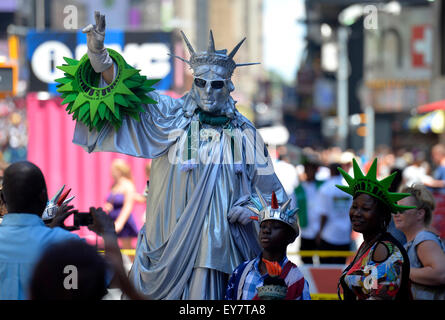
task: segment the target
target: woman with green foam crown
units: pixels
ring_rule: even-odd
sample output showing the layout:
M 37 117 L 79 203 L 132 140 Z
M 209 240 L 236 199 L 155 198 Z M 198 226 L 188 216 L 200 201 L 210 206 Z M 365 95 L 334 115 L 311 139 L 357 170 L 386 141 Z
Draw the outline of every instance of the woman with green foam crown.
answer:
M 409 278 L 410 266 L 408 257 L 404 247 L 386 230 L 391 218 L 391 212 L 400 212 L 413 207 L 398 205 L 396 202 L 410 194 L 388 192 L 395 173 L 381 180 L 377 180 L 377 160 L 375 158 L 366 176 L 362 173 L 354 158 L 353 163 L 354 178 L 340 168 L 338 169 L 348 184 L 344 186 L 336 185 L 339 189 L 353 196 L 353 201 L 349 214 L 353 230 L 363 234 L 364 241 L 358 250 L 352 262 L 343 272 L 339 280 L 339 288 L 343 288 L 344 300 L 411 300 Z

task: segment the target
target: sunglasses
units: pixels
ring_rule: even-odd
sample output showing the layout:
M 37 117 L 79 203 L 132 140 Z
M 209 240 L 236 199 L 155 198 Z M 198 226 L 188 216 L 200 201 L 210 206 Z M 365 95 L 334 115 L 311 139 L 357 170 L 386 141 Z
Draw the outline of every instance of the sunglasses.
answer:
M 406 213 L 406 211 L 413 210 L 413 209 L 416 210 L 416 211 L 422 209 L 420 208 L 415 207 L 417 208 L 408 209 L 404 211 L 394 212 L 392 212 L 392 215 L 402 214 L 402 215 Z
M 209 81 L 212 88 L 215 89 L 219 89 L 223 88 L 225 83 L 224 80 L 212 80 L 214 81 Z M 200 88 L 204 88 L 206 85 L 208 81 L 201 78 L 195 78 L 194 81 L 195 85 Z

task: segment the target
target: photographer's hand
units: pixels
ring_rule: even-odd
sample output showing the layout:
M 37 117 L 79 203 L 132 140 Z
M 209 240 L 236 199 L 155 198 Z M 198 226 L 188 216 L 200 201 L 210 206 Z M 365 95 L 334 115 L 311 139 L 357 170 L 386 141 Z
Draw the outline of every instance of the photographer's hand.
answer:
M 118 247 L 117 237 L 114 226 L 114 222 L 111 217 L 104 212 L 101 208 L 96 208 L 90 207 L 90 212 L 93 218 L 93 224 L 89 225 L 87 228 L 104 238 L 105 254 L 106 259 L 111 263 L 115 271 L 115 275 L 111 284 L 110 287 L 117 287 L 132 300 L 142 300 L 144 298 L 134 287 L 129 281 L 124 268 L 122 257 L 119 246 Z
M 90 207 L 89 211 L 91 215 L 93 220 L 93 224 L 88 225 L 88 229 L 94 232 L 100 236 L 104 237 L 108 235 L 115 236 L 116 234 L 114 224 L 115 226 L 113 219 L 103 211 L 103 209 L 99 207 L 99 208 Z
M 60 227 L 68 231 L 72 231 L 79 230 L 79 228 L 74 226 L 65 226 L 64 222 L 71 214 L 75 214 L 79 211 L 74 209 L 73 210 L 74 206 L 66 204 L 62 204 L 58 209 L 56 214 L 52 221 L 48 224 L 48 227 L 52 228 L 56 227 Z

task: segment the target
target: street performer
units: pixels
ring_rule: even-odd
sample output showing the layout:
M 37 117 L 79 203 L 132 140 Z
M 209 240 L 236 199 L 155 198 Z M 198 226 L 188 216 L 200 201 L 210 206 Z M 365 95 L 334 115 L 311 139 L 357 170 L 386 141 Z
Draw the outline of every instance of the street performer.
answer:
M 216 50 L 211 30 L 207 52 L 196 52 L 183 33 L 183 37 L 190 54 L 190 60 L 175 56 L 188 64 L 193 71 L 194 80 L 191 90 L 178 100 L 159 94 L 150 87 L 154 82 L 139 75 L 137 70 L 128 65 L 118 53 L 104 47 L 105 29 L 105 16 L 95 12 L 96 25 L 90 25 L 83 29 L 87 36 L 88 53 L 80 61 L 65 59 L 69 64 L 58 67 L 65 71 L 65 77 L 57 80 L 69 112 L 77 122 L 73 142 L 81 146 L 88 152 L 106 151 L 153 159 L 147 203 L 145 224 L 139 232 L 135 259 L 129 276 L 136 288 L 149 299 L 223 299 L 229 275 L 242 262 L 255 258 L 262 251 L 257 239 L 258 223 L 249 218 L 255 214 L 246 206 L 253 206 L 257 187 L 269 202 L 273 191 L 281 204 L 288 200 L 285 191 L 275 174 L 266 148 L 251 122 L 239 113 L 230 94 L 235 89 L 230 77 L 236 67 L 253 64 L 236 64 L 233 59 L 245 38 L 228 54 L 226 50 Z

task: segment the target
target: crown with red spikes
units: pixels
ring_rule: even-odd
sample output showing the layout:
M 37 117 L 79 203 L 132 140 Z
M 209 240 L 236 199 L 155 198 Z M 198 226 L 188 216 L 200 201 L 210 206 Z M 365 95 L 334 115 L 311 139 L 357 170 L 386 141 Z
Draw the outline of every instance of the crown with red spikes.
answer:
M 338 169 L 348 184 L 348 186 L 336 185 L 336 187 L 354 197 L 358 193 L 365 193 L 374 197 L 386 204 L 390 208 L 393 213 L 415 208 L 412 206 L 402 206 L 397 204 L 397 201 L 411 195 L 408 193 L 397 193 L 389 192 L 388 190 L 392 183 L 397 173 L 395 172 L 389 176 L 381 180 L 377 180 L 377 158 L 375 158 L 366 176 L 361 171 L 355 159 L 353 159 L 353 166 L 354 178 L 339 167 Z
M 291 227 L 298 235 L 299 231 L 298 221 L 296 213 L 298 212 L 298 207 L 291 210 L 287 210 L 291 200 L 287 200 L 280 208 L 275 192 L 272 192 L 271 203 L 269 207 L 266 202 L 266 201 L 260 191 L 255 187 L 259 199 L 259 203 L 255 198 L 251 198 L 256 207 L 257 208 L 247 207 L 258 215 L 258 219 L 260 223 L 267 220 L 277 220 L 283 222 Z
M 50 220 L 54 218 L 60 206 L 64 204 L 68 204 L 70 201 L 74 199 L 74 196 L 71 197 L 67 199 L 67 197 L 71 190 L 71 188 L 66 190 L 63 192 L 65 185 L 63 185 L 57 192 L 53 197 L 53 198 L 48 201 L 46 206 L 42 215 L 42 220 L 47 221 L 45 220 Z
M 236 64 L 233 59 L 238 50 L 246 38 L 243 38 L 234 48 L 227 56 L 227 49 L 221 50 L 216 50 L 212 31 L 210 30 L 209 42 L 208 46 L 207 51 L 203 52 L 196 52 L 183 32 L 181 31 L 182 36 L 187 46 L 188 50 L 190 54 L 190 61 L 175 55 L 172 56 L 181 60 L 190 65 L 193 70 L 202 65 L 217 65 L 226 68 L 228 72 L 230 77 L 236 67 L 243 66 L 254 65 L 260 63 L 250 63 Z

